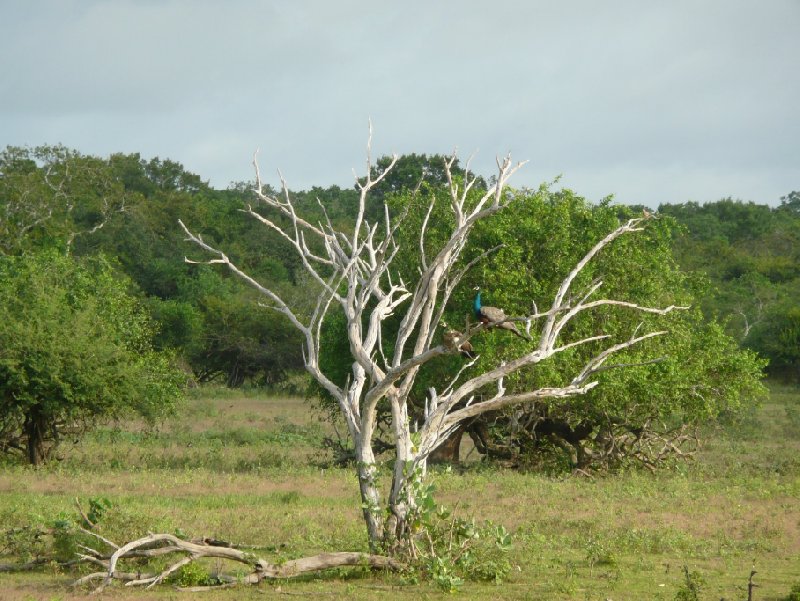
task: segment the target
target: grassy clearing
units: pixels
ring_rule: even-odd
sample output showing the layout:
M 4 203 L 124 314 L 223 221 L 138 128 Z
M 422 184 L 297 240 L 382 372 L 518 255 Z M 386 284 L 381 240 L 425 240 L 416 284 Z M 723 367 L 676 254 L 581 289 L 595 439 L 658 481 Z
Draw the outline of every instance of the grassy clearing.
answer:
M 800 392 L 775 386 L 770 400 L 745 425 L 714 430 L 697 461 L 656 475 L 635 471 L 591 480 L 506 472 L 475 463 L 462 470 L 436 470 L 437 499 L 463 515 L 491 519 L 515 532 L 512 579 L 503 586 L 467 583 L 462 594 L 469 599 L 487 599 L 672 600 L 684 581 L 683 565 L 701 574 L 705 582 L 700 599 L 745 599 L 747 578 L 754 565 L 757 572 L 756 600 L 783 599 L 800 579 Z M 258 553 L 277 561 L 328 550 L 367 550 L 353 472 L 325 467 L 320 441 L 327 431 L 300 400 L 227 394 L 193 400 L 182 416 L 151 432 L 135 424 L 101 430 L 76 444 L 62 447 L 62 460 L 39 470 L 6 463 L 0 472 L 0 529 L 31 523 L 51 523 L 59 516 L 73 516 L 73 498 L 107 497 L 114 504 L 103 520 L 103 533 L 121 542 L 154 531 L 182 531 L 191 536 L 211 536 L 259 547 Z M 313 598 L 353 598 L 441 599 L 448 595 L 429 585 L 406 585 L 395 575 L 338 572 L 291 583 L 202 594 L 203 599 L 257 599 L 287 591 Z M 45 568 L 37 573 L 0 574 L 0 599 L 21 601 L 89 598 L 66 587 L 75 576 Z M 116 586 L 103 596 L 115 599 L 182 599 L 188 597 L 165 587 L 157 591 L 132 591 Z

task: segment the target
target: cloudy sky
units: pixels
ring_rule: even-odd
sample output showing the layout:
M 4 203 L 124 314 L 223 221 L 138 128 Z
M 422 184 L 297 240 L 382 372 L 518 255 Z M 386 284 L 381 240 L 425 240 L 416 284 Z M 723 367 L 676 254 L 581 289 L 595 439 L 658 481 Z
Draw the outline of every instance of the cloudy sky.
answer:
M 800 0 L 571 0 L 420 1 L 311 0 L 0 0 L 0 145 L 64 144 L 91 155 L 132 152 L 176 160 L 217 187 L 252 178 L 251 155 L 258 148 L 265 177 L 280 168 L 292 188 L 352 184 L 353 169 L 363 172 L 368 119 L 374 123 L 373 154 L 477 152 L 472 167 L 490 176 L 498 153 L 531 162 L 511 183 L 529 187 L 561 175 L 561 184 L 594 201 L 612 193 L 619 202 L 657 206 L 660 202 L 711 201 L 727 196 L 774 205 L 791 190 L 800 190 Z

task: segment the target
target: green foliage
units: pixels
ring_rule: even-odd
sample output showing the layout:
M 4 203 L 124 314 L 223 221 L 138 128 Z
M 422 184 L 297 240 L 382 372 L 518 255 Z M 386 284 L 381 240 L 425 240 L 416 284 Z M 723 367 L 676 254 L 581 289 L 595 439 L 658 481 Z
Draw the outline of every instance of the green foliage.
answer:
M 302 366 L 298 335 L 275 312 L 256 306 L 257 294 L 244 289 L 225 272 L 202 265 L 186 265 L 184 258 L 188 251 L 178 224 L 178 219 L 200 230 L 205 239 L 224 246 L 232 260 L 259 280 L 271 285 L 290 288 L 298 263 L 282 238 L 240 212 L 252 198 L 245 188 L 218 191 L 199 184 L 191 174 L 176 172 L 178 164 L 165 165 L 115 155 L 115 161 L 124 161 L 126 185 L 145 194 L 137 210 L 126 212 L 125 216 L 93 238 L 97 248 L 118 256 L 122 267 L 149 298 L 149 307 L 161 326 L 156 342 L 158 347 L 175 349 L 190 368 L 199 382 L 220 381 L 235 388 L 247 382 L 259 385 L 273 385 Z
M 102 419 L 118 418 L 135 414 L 152 421 L 170 413 L 181 396 L 183 375 L 174 368 L 171 355 L 152 350 L 153 324 L 138 302 L 127 293 L 127 282 L 115 275 L 107 262 L 101 259 L 81 262 L 50 252 L 36 255 L 0 258 L 0 441 L 5 450 L 25 450 L 29 461 L 36 464 L 47 457 L 46 441 L 57 441 L 64 433 L 77 434 Z
M 672 216 L 686 228 L 674 243 L 676 257 L 684 269 L 705 273 L 713 285 L 701 293 L 701 305 L 706 316 L 723 318 L 727 332 L 744 345 L 769 359 L 769 373 L 795 379 L 800 378 L 800 356 L 797 349 L 796 299 L 800 293 L 800 214 L 797 210 L 798 192 L 792 192 L 775 208 L 727 199 L 702 205 L 691 203 L 660 206 L 659 213 Z
M 700 594 L 705 584 L 705 580 L 699 572 L 695 571 L 690 572 L 687 566 L 683 565 L 684 577 L 684 581 L 675 596 L 675 601 L 700 601 Z
M 2 545 L 4 552 L 17 560 L 21 565 L 29 562 L 38 560 L 46 556 L 50 543 L 47 538 L 47 530 L 43 525 L 35 524 L 37 525 L 26 524 L 26 525 L 6 530 L 3 534 Z
M 488 520 L 478 525 L 475 520 L 455 516 L 446 508 L 437 504 L 434 498 L 435 485 L 422 477 L 421 471 L 417 468 L 410 475 L 405 485 L 410 507 L 406 520 L 409 532 L 406 540 L 399 543 L 408 546 L 405 550 L 409 567 L 409 576 L 413 578 L 419 575 L 431 579 L 440 589 L 452 593 L 467 581 L 491 582 L 499 585 L 506 579 L 511 570 L 509 555 L 513 543 L 511 535 L 503 526 L 497 525 Z
M 179 217 L 225 251 L 239 266 L 301 305 L 314 295 L 294 252 L 281 237 L 238 211 L 253 200 L 246 183 L 227 190 L 213 190 L 175 161 L 118 153 L 104 160 L 58 146 L 31 149 L 8 147 L 0 156 L 0 252 L 14 255 L 51 247 L 78 256 L 111 255 L 147 297 L 147 307 L 159 325 L 153 344 L 158 350 L 173 349 L 199 382 L 219 381 L 233 387 L 246 383 L 275 386 L 303 367 L 298 334 L 278 313 L 254 306 L 255 296 L 220 271 L 182 262 L 186 249 L 176 222 Z M 669 327 L 670 334 L 619 355 L 619 363 L 638 363 L 661 357 L 660 363 L 601 373 L 602 386 L 565 409 L 539 404 L 534 412 L 573 427 L 590 422 L 594 436 L 611 421 L 637 430 L 642 423 L 661 423 L 665 432 L 677 424 L 732 414 L 758 394 L 758 364 L 753 356 L 739 353 L 729 336 L 770 359 L 771 372 L 797 376 L 800 330 L 797 312 L 800 223 L 796 193 L 790 193 L 776 209 L 726 200 L 701 206 L 694 203 L 662 207 L 660 213 L 686 225 L 685 233 L 670 219 L 651 220 L 646 233 L 617 241 L 575 284 L 584 289 L 594 277 L 603 277 L 602 294 L 636 302 L 660 305 L 672 302 L 695 305 L 692 311 L 663 317 L 645 316 L 642 327 Z M 544 309 L 556 285 L 584 251 L 632 211 L 604 202 L 595 207 L 569 191 L 554 193 L 543 190 L 508 191 L 517 197 L 512 207 L 476 228 L 465 261 L 498 244 L 505 245 L 478 265 L 456 293 L 445 317 L 450 326 L 462 327 L 474 284 L 482 285 L 487 302 L 519 316 L 529 312 L 531 299 Z M 426 253 L 435 253 L 443 244 L 451 221 L 443 156 L 409 155 L 401 157 L 370 199 L 366 216 L 374 222 L 382 218 L 384 200 L 396 216 L 409 209 L 399 237 L 405 241 L 417 240 L 430 201 L 435 199 L 426 239 Z M 294 194 L 298 208 L 314 222 L 327 218 L 347 232 L 357 205 L 357 192 L 332 186 Z M 560 383 L 586 358 L 578 349 L 506 380 L 506 385 L 519 390 Z M 638 323 L 627 310 L 607 308 L 582 317 L 563 335 L 573 337 L 601 332 L 623 339 Z M 351 371 L 340 319 L 334 316 L 325 323 L 322 368 L 341 384 Z M 500 332 L 489 332 L 472 341 L 482 357 L 473 374 L 520 351 L 520 342 Z M 581 459 L 564 453 L 561 446 L 527 433 L 516 442 L 513 451 L 547 456 L 551 465 L 572 466 Z M 420 408 L 428 384 L 448 378 L 462 366 L 460 357 L 450 355 L 427 365 L 418 380 L 412 399 Z M 395 263 L 408 283 L 416 279 L 415 244 L 405 244 Z M 706 271 L 710 287 L 698 276 L 681 274 L 670 256 L 671 248 L 683 269 Z M 381 157 L 372 175 L 381 176 L 391 161 Z M 472 192 L 472 202 L 487 186 L 480 179 Z M 458 183 L 466 176 L 457 162 L 452 169 Z M 393 342 L 391 323 L 383 338 L 386 348 Z M 724 332 L 710 322 L 723 317 Z
M 406 194 L 413 190 L 421 188 L 432 189 L 440 189 L 448 183 L 445 165 L 451 158 L 440 154 L 432 155 L 411 153 L 400 156 L 387 174 L 386 171 L 392 163 L 392 157 L 384 156 L 378 159 L 371 172 L 373 181 L 380 177 L 384 177 L 370 195 L 366 209 L 366 217 L 373 223 L 383 220 L 383 205 L 394 196 Z M 467 172 L 456 158 L 451 167 L 451 173 L 456 179 L 464 181 Z M 475 190 L 482 192 L 488 188 L 483 177 L 478 177 L 474 186 Z
M 795 299 L 800 298 L 800 277 L 791 283 L 784 286 L 780 295 L 763 313 L 763 318 L 753 326 L 749 335 L 744 341 L 745 346 L 758 352 L 769 359 L 771 368 L 773 372 L 787 377 L 796 381 L 800 378 L 800 310 Z
M 302 366 L 298 336 L 275 315 L 253 307 L 253 294 L 243 293 L 224 273 L 184 263 L 185 247 L 177 219 L 202 229 L 204 237 L 224 245 L 231 257 L 251 274 L 271 284 L 286 283 L 295 278 L 299 263 L 282 238 L 239 212 L 252 197 L 245 185 L 231 190 L 212 190 L 197 175 L 187 172 L 180 163 L 166 159 L 144 159 L 138 154 L 114 154 L 104 160 L 59 146 L 31 148 L 8 147 L 0 155 L 0 254 L 19 255 L 49 248 L 77 256 L 113 255 L 116 269 L 124 271 L 148 298 L 148 307 L 160 326 L 155 342 L 157 349 L 175 349 L 199 381 L 220 380 L 237 387 L 246 381 L 271 386 Z M 321 196 L 335 200 L 342 190 L 321 191 Z M 342 202 L 345 212 L 350 205 Z
M 126 191 L 124 187 L 115 177 L 109 161 L 79 153 L 61 146 L 41 146 L 34 149 L 9 146 L 0 153 L 0 248 L 0 254 L 20 254 L 43 248 L 55 248 L 69 253 L 73 242 L 94 234 L 110 220 L 136 204 L 137 198 Z
M 112 504 L 110 500 L 104 497 L 94 497 L 89 499 L 89 510 L 87 513 L 87 517 L 90 523 L 95 525 L 98 524 L 105 514 L 112 508 Z
M 180 587 L 207 586 L 217 583 L 216 579 L 212 578 L 207 569 L 196 561 L 193 561 L 180 567 L 175 573 L 171 580 L 176 585 Z
M 609 542 L 601 536 L 590 535 L 586 542 L 586 557 L 591 571 L 595 565 L 615 566 L 617 560 Z
M 516 420 L 535 424 L 546 418 L 570 428 L 584 427 L 589 430 L 580 444 L 587 450 L 604 446 L 599 433 L 624 430 L 629 436 L 647 426 L 665 434 L 681 424 L 699 424 L 722 415 L 734 415 L 754 402 L 765 392 L 759 381 L 764 363 L 751 352 L 743 351 L 721 326 L 703 315 L 696 303 L 709 289 L 706 278 L 680 270 L 671 250 L 680 228 L 673 219 L 665 217 L 648 221 L 644 232 L 618 239 L 591 262 L 574 283 L 574 295 L 581 296 L 596 280 L 603 283 L 594 298 L 610 298 L 653 307 L 676 305 L 692 307 L 663 316 L 640 313 L 624 307 L 605 306 L 579 314 L 561 334 L 564 342 L 605 334 L 610 338 L 563 352 L 547 361 L 507 377 L 504 381 L 508 393 L 566 384 L 591 357 L 610 344 L 627 340 L 636 332 L 664 330 L 668 333 L 617 354 L 607 366 L 620 364 L 628 367 L 603 371 L 595 377 L 601 384 L 589 393 L 559 404 L 540 403 L 528 407 L 527 417 Z M 459 267 L 495 247 L 495 251 L 479 261 L 455 292 L 443 317 L 448 325 L 463 330 L 472 317 L 473 287 L 482 286 L 485 304 L 502 307 L 508 315 L 525 316 L 535 308 L 546 312 L 563 278 L 596 242 L 618 226 L 620 220 L 635 216 L 631 209 L 603 202 L 595 206 L 566 189 L 554 193 L 545 189 L 510 191 L 516 200 L 500 214 L 476 225 Z M 395 215 L 407 211 L 398 237 L 407 242 L 393 262 L 406 282 L 416 281 L 417 240 L 429 207 L 433 204 L 426 234 L 426 254 L 431 257 L 445 244 L 452 222 L 446 190 L 424 182 L 414 193 L 402 192 L 387 199 Z M 464 376 L 472 377 L 524 353 L 531 344 L 495 329 L 472 338 L 471 342 L 480 359 Z M 344 382 L 351 368 L 343 318 L 337 315 L 326 320 L 320 366 L 336 382 Z M 419 412 L 430 387 L 448 381 L 463 365 L 463 357 L 452 353 L 424 365 L 416 381 L 410 400 Z M 534 465 L 544 457 L 564 455 L 563 447 L 531 430 L 518 432 L 511 447 L 496 451 L 535 457 Z M 502 416 L 494 416 L 493 441 L 506 445 L 511 433 Z M 574 468 L 591 459 L 578 448 L 578 456 L 547 462 Z M 397 323 L 388 322 L 382 338 L 390 356 Z M 532 335 L 543 324 L 542 320 L 532 324 Z
M 29 562 L 64 564 L 76 560 L 76 554 L 82 552 L 81 545 L 93 546 L 97 539 L 81 530 L 72 513 L 60 512 L 54 517 L 46 517 L 39 515 L 30 515 L 23 526 L 4 531 L 2 549 L 21 564 Z M 111 502 L 104 498 L 92 498 L 88 500 L 91 508 L 89 515 L 94 525 L 83 524 L 82 527 L 95 527 L 101 523 L 103 515 L 112 508 Z M 98 512 L 97 507 L 102 507 L 102 511 Z
M 148 306 L 160 325 L 156 347 L 175 349 L 200 381 L 217 380 L 233 385 L 249 382 L 272 385 L 302 367 L 298 336 L 278 318 L 252 309 L 253 295 L 232 285 L 225 273 L 183 263 L 187 251 L 176 223 L 179 217 L 213 243 L 223 246 L 229 256 L 252 275 L 293 298 L 309 297 L 299 258 L 281 236 L 238 212 L 253 200 L 247 183 L 216 191 L 176 161 L 118 153 L 102 159 L 60 146 L 9 147 L 0 154 L 0 254 L 17 255 L 50 248 L 78 256 L 110 255 L 148 298 Z M 777 209 L 727 199 L 701 206 L 695 203 L 660 207 L 661 214 L 673 216 L 689 230 L 670 242 L 683 269 L 706 271 L 714 288 L 692 290 L 707 318 L 722 317 L 728 334 L 770 359 L 771 372 L 797 376 L 797 326 L 793 300 L 797 297 L 800 233 L 797 193 L 792 192 Z M 513 311 L 527 310 L 530 293 L 539 300 L 550 291 L 537 281 L 552 282 L 592 237 L 611 223 L 600 216 L 601 211 L 566 191 L 555 195 L 539 193 L 553 214 L 536 225 L 526 216 L 517 228 L 512 222 L 520 213 L 511 209 L 475 232 L 482 240 L 475 250 L 517 234 L 534 235 L 526 251 L 506 247 L 478 269 L 490 301 Z M 371 197 L 366 215 L 374 222 L 382 218 L 385 199 L 397 215 L 405 205 L 411 208 L 401 238 L 415 240 L 431 197 L 437 196 L 428 237 L 429 253 L 439 247 L 449 218 L 443 156 L 410 154 L 402 156 Z M 298 207 L 313 223 L 328 216 L 336 227 L 348 231 L 357 206 L 357 191 L 334 186 L 293 193 Z M 527 281 L 525 306 L 516 306 L 507 285 Z M 494 278 L 496 264 L 521 266 L 513 277 Z M 406 275 L 415 276 L 408 252 L 396 262 Z M 391 160 L 383 156 L 374 167 L 373 178 L 383 174 Z M 452 169 L 457 181 L 464 179 L 464 169 L 456 162 Z M 454 358 L 440 365 L 443 374 L 457 364 Z M 480 178 L 472 193 L 479 194 L 487 185 Z M 522 204 L 530 208 L 530 191 L 524 191 Z M 424 180 L 413 200 L 411 193 Z M 616 210 L 606 206 L 606 217 Z M 453 325 L 461 326 L 463 313 Z M 558 197 L 560 209 L 551 200 Z
M 76 536 L 79 532 L 71 520 L 62 518 L 55 521 L 52 532 L 53 541 L 52 548 L 52 559 L 59 562 L 66 562 L 74 558 L 78 549 L 77 545 Z
M 636 364 L 659 358 L 661 362 L 623 369 L 610 369 L 598 376 L 601 386 L 569 403 L 575 410 L 573 421 L 605 413 L 624 417 L 629 422 L 639 422 L 650 417 L 665 418 L 677 414 L 688 420 L 708 419 L 727 409 L 735 409 L 758 391 L 759 363 L 746 353 L 741 353 L 716 325 L 705 323 L 698 310 L 676 311 L 666 316 L 654 316 L 611 306 L 582 313 L 562 335 L 564 342 L 605 333 L 614 342 L 625 341 L 637 331 L 665 330 L 669 333 L 614 356 L 613 364 Z M 456 305 L 468 307 L 473 283 L 488 288 L 492 303 L 515 315 L 526 315 L 531 298 L 541 312 L 548 308 L 561 280 L 593 244 L 618 225 L 618 217 L 625 219 L 634 216 L 624 208 L 605 203 L 595 206 L 566 190 L 553 195 L 531 194 L 523 196 L 494 223 L 476 233 L 478 250 L 502 243 L 504 247 L 481 266 Z M 670 254 L 675 225 L 670 219 L 650 220 L 644 232 L 617 240 L 585 268 L 574 285 L 577 296 L 594 281 L 603 281 L 595 296 L 627 301 L 647 306 L 691 305 L 704 283 L 681 272 Z M 559 383 L 569 379 L 589 357 L 609 343 L 604 341 L 565 353 L 507 382 L 521 391 Z M 490 365 L 518 353 L 525 343 L 494 332 L 492 337 L 477 342 L 477 349 Z
M 506 380 L 506 386 L 518 391 L 563 384 L 579 371 L 588 358 L 612 342 L 623 342 L 638 332 L 666 330 L 667 334 L 617 354 L 606 366 L 619 364 L 628 367 L 606 370 L 595 377 L 601 384 L 589 393 L 557 405 L 544 403 L 530 408 L 531 416 L 559 421 L 570 425 L 592 427 L 593 433 L 583 442 L 583 446 L 599 445 L 598 434 L 621 424 L 634 431 L 660 421 L 668 428 L 677 423 L 700 423 L 726 412 L 736 412 L 764 392 L 759 382 L 762 365 L 752 354 L 741 352 L 716 324 L 706 322 L 699 310 L 675 311 L 662 317 L 611 306 L 581 313 L 562 334 L 563 342 L 604 334 L 611 338 L 562 353 L 550 361 Z M 468 292 L 455 302 L 462 307 L 469 306 L 471 284 L 489 288 L 490 302 L 515 315 L 526 315 L 531 298 L 541 312 L 547 309 L 561 280 L 594 243 L 616 227 L 619 220 L 634 216 L 629 209 L 604 203 L 594 206 L 567 190 L 554 194 L 525 194 L 493 224 L 476 233 L 477 248 L 506 245 L 483 263 L 466 287 Z M 668 219 L 649 220 L 644 232 L 617 240 L 584 269 L 573 286 L 578 297 L 595 281 L 603 281 L 595 297 L 623 300 L 648 307 L 691 306 L 704 283 L 681 272 L 672 257 L 671 246 L 676 224 Z M 472 343 L 488 366 L 513 357 L 526 343 L 497 332 Z M 542 450 L 535 434 L 528 452 Z M 572 460 L 580 467 L 581 457 Z

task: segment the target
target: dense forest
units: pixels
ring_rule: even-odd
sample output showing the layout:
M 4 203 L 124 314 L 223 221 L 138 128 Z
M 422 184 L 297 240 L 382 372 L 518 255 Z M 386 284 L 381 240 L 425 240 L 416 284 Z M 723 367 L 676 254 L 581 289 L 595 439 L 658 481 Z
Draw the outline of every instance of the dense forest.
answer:
M 189 384 L 215 382 L 230 386 L 266 386 L 291 392 L 306 392 L 299 335 L 280 314 L 259 303 L 255 293 L 215 266 L 188 261 L 198 250 L 185 242 L 179 219 L 265 284 L 300 305 L 311 302 L 309 291 L 314 289 L 291 246 L 280 234 L 240 212 L 254 202 L 252 183 L 244 182 L 219 191 L 175 161 L 120 153 L 103 159 L 59 146 L 31 148 L 7 147 L 0 156 L 0 276 L 11 282 L 17 272 L 42 273 L 43 256 L 58 256 L 82 266 L 102 260 L 104 277 L 111 273 L 151 318 L 151 339 L 141 347 L 160 355 L 161 371 L 166 356 L 180 367 Z M 659 286 L 666 289 L 675 282 L 690 289 L 706 324 L 720 323 L 728 337 L 765 359 L 769 375 L 795 381 L 800 374 L 800 227 L 800 192 L 788 192 L 777 207 L 729 199 L 703 204 L 692 202 L 658 207 L 657 252 L 673 283 L 663 277 Z M 514 228 L 535 213 L 538 217 L 528 225 L 542 241 L 530 258 L 508 255 L 506 267 L 530 260 L 563 268 L 589 235 L 616 220 L 646 208 L 616 206 L 607 200 L 595 206 L 569 190 L 543 190 L 517 192 L 529 214 L 498 222 L 504 236 L 520 237 Z M 379 222 L 385 204 L 399 210 L 419 193 L 432 194 L 446 182 L 442 156 L 406 155 L 370 198 L 366 218 Z M 295 205 L 311 220 L 329 220 L 345 230 L 356 214 L 357 190 L 331 187 L 291 192 Z M 499 277 L 488 277 L 484 269 L 480 281 L 505 282 L 509 289 L 520 287 L 513 269 Z M 537 270 L 531 296 L 544 292 L 551 274 Z M 14 371 L 19 359 L 0 359 L 7 382 L 21 377 Z M 497 230 L 479 233 L 487 247 L 497 242 Z M 76 394 L 82 380 L 62 390 L 66 398 Z M 625 282 L 626 270 L 621 264 L 612 270 Z M 630 255 L 628 259 L 648 263 L 645 255 Z M 375 167 L 378 172 L 389 163 L 382 158 Z M 10 296 L 20 286 L 8 284 Z M 59 287 L 48 279 L 42 286 Z M 654 258 L 647 269 L 657 270 Z

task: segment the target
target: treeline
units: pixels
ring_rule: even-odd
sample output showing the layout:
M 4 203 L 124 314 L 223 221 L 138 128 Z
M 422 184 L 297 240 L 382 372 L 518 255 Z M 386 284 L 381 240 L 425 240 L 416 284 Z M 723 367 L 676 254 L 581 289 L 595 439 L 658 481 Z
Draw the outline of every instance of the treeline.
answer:
M 78 261 L 103 254 L 128 280 L 131 293 L 140 297 L 158 324 L 154 345 L 162 349 L 174 349 L 196 383 L 219 381 L 235 387 L 245 382 L 272 385 L 285 380 L 288 372 L 302 368 L 296 332 L 274 313 L 254 302 L 254 295 L 217 268 L 186 263 L 183 258 L 194 251 L 185 244 L 177 219 L 202 228 L 205 237 L 227 249 L 233 259 L 241 262 L 253 275 L 282 288 L 297 289 L 297 261 L 279 236 L 243 217 L 239 210 L 251 199 L 245 187 L 217 191 L 173 161 L 141 158 L 138 154 L 116 154 L 104 160 L 60 147 L 45 147 L 33 149 L 8 148 L 0 156 L 0 241 L 4 255 L 29 255 L 52 249 Z
M 252 275 L 287 298 L 310 304 L 309 285 L 294 250 L 278 233 L 239 212 L 255 200 L 247 182 L 219 191 L 175 161 L 143 158 L 138 154 L 115 154 L 103 159 L 58 146 L 33 148 L 7 147 L 0 155 L 0 253 L 10 258 L 54 251 L 77 261 L 102 255 L 126 280 L 130 293 L 140 298 L 158 325 L 153 345 L 176 353 L 193 382 L 285 386 L 291 374 L 302 370 L 301 344 L 296 330 L 252 291 L 218 267 L 201 264 L 209 258 L 186 244 L 178 219 L 197 231 Z M 673 239 L 673 253 L 683 270 L 705 274 L 713 286 L 702 297 L 702 309 L 709 318 L 720 318 L 731 336 L 768 359 L 771 373 L 796 378 L 800 367 L 800 263 L 800 194 L 792 191 L 777 208 L 727 199 L 707 204 L 661 205 L 659 215 L 680 225 Z M 403 158 L 370 201 L 367 218 L 375 222 L 383 213 L 383 200 L 400 191 L 413 189 L 424 174 L 427 186 L 437 187 L 446 181 L 440 157 L 410 155 Z M 294 193 L 295 205 L 316 220 L 328 219 L 344 228 L 354 217 L 357 205 L 356 191 L 333 186 Z M 379 161 L 376 170 L 385 168 L 387 161 Z M 185 263 L 186 256 L 202 262 Z
M 659 206 L 659 214 L 674 218 L 684 228 L 673 244 L 674 255 L 684 270 L 705 273 L 713 286 L 702 298 L 702 308 L 707 318 L 717 318 L 725 324 L 726 331 L 743 346 L 756 351 L 769 361 L 768 370 L 770 374 L 796 380 L 800 377 L 800 192 L 794 191 L 781 199 L 779 206 L 775 207 L 728 199 L 702 205 L 694 202 Z

